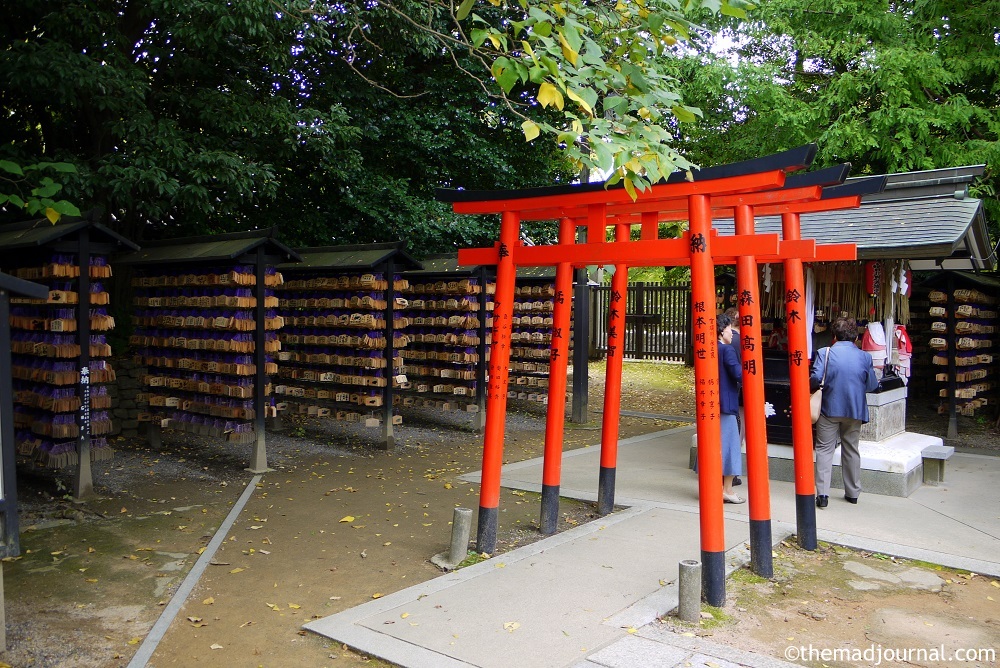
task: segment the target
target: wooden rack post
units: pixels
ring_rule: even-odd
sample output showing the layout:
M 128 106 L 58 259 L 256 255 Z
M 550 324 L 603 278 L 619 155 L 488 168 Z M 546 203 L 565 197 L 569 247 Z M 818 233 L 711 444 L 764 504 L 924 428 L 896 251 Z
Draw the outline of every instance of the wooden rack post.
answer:
M 80 407 L 77 414 L 77 422 L 79 433 L 77 440 L 77 464 L 74 479 L 74 498 L 84 499 L 94 495 L 91 465 L 91 444 L 90 440 L 91 412 L 90 347 L 90 299 L 85 297 L 90 295 L 90 252 L 89 233 L 87 229 L 83 229 L 78 238 L 78 264 L 80 271 L 78 290 L 80 296 L 77 312 L 78 339 L 80 346 L 79 369 L 79 389 Z
M 265 436 L 265 414 L 267 407 L 267 394 L 268 376 L 266 372 L 266 284 L 266 271 L 265 250 L 263 246 L 257 248 L 255 260 L 255 297 L 256 301 L 255 316 L 255 345 L 254 354 L 256 371 L 253 393 L 255 436 L 249 471 L 256 474 L 269 471 L 267 463 Z
M 385 261 L 384 270 L 388 285 L 385 295 L 386 306 L 384 312 L 385 323 L 383 356 L 387 361 L 387 377 L 383 395 L 382 426 L 382 441 L 386 450 L 391 451 L 395 449 L 393 421 L 395 398 L 394 387 L 396 383 L 396 370 L 394 365 L 395 331 L 395 262 L 391 256 Z
M 13 421 L 10 339 L 9 317 L 10 313 L 9 304 L 10 294 L 17 294 L 36 299 L 47 299 L 48 291 L 46 286 L 17 279 L 0 273 L 0 559 L 12 558 L 20 555 L 19 528 L 16 476 L 16 448 Z M 7 650 L 5 599 L 3 587 L 3 566 L 0 562 L 0 653 Z
M 476 432 L 481 434 L 485 428 L 486 418 L 486 391 L 488 376 L 489 342 L 491 330 L 487 325 L 486 315 L 489 311 L 490 294 L 486 287 L 489 281 L 488 268 L 483 266 L 475 269 L 474 273 L 479 283 L 483 288 L 479 294 L 479 311 L 482 315 L 479 320 L 479 325 L 477 329 L 478 341 L 476 349 L 479 362 L 476 367 L 476 382 L 477 388 L 483 388 L 476 394 L 476 401 L 477 411 L 474 417 L 474 424 Z

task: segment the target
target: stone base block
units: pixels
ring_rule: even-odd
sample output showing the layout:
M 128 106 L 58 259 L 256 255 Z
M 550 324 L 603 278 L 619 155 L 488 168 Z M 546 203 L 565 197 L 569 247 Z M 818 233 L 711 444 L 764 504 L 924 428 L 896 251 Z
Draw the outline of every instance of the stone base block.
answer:
M 864 493 L 906 497 L 923 484 L 923 466 L 921 451 L 928 446 L 942 444 L 942 438 L 909 432 L 904 432 L 885 440 L 877 442 L 861 440 L 859 446 L 862 461 L 861 484 Z M 792 447 L 787 445 L 768 444 L 769 479 L 790 482 L 794 482 L 794 469 Z M 831 483 L 831 488 L 844 489 L 840 461 L 840 446 L 835 450 Z M 692 469 L 697 458 L 697 435 L 693 433 L 688 465 Z M 746 458 L 744 446 L 743 465 L 746 472 Z

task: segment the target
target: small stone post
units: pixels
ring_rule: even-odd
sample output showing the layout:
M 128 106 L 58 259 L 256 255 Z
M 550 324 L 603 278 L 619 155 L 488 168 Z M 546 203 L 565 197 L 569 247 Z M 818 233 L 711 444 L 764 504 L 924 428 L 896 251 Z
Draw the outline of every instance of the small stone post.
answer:
M 700 616 L 702 594 L 701 590 L 702 580 L 702 566 L 700 562 L 695 560 L 681 560 L 679 564 L 679 588 L 678 592 L 679 600 L 677 615 L 679 619 L 689 622 L 699 622 Z
M 471 533 L 471 526 L 472 510 L 468 508 L 454 508 L 453 521 L 449 560 L 456 565 L 464 561 L 467 555 L 469 542 Z
M 466 559 L 471 532 L 472 509 L 466 508 L 454 508 L 450 549 L 448 553 L 440 553 L 431 558 L 432 563 L 445 570 L 451 571 Z

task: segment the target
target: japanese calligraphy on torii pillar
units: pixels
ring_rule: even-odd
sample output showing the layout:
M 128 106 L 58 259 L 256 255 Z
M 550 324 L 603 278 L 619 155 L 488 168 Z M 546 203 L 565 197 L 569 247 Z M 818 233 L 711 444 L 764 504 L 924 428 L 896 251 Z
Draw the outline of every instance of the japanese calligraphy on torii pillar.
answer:
M 760 330 L 759 323 L 755 322 L 754 316 L 740 316 L 739 327 L 740 339 L 738 343 L 741 350 L 753 352 L 760 347 L 759 334 Z M 737 306 L 746 306 L 755 304 L 753 297 L 749 290 L 744 290 L 739 293 L 737 301 Z M 755 359 L 750 359 L 743 362 L 743 373 L 753 376 L 759 375 Z

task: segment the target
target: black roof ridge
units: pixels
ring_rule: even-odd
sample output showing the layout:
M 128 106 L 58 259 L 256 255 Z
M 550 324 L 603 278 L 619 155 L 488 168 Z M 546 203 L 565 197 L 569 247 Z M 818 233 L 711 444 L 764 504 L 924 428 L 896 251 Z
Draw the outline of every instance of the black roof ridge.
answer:
M 150 248 L 179 245 L 246 239 L 271 239 L 277 241 L 278 226 L 256 230 L 251 230 L 217 234 L 212 234 L 144 241 L 144 246 Z

